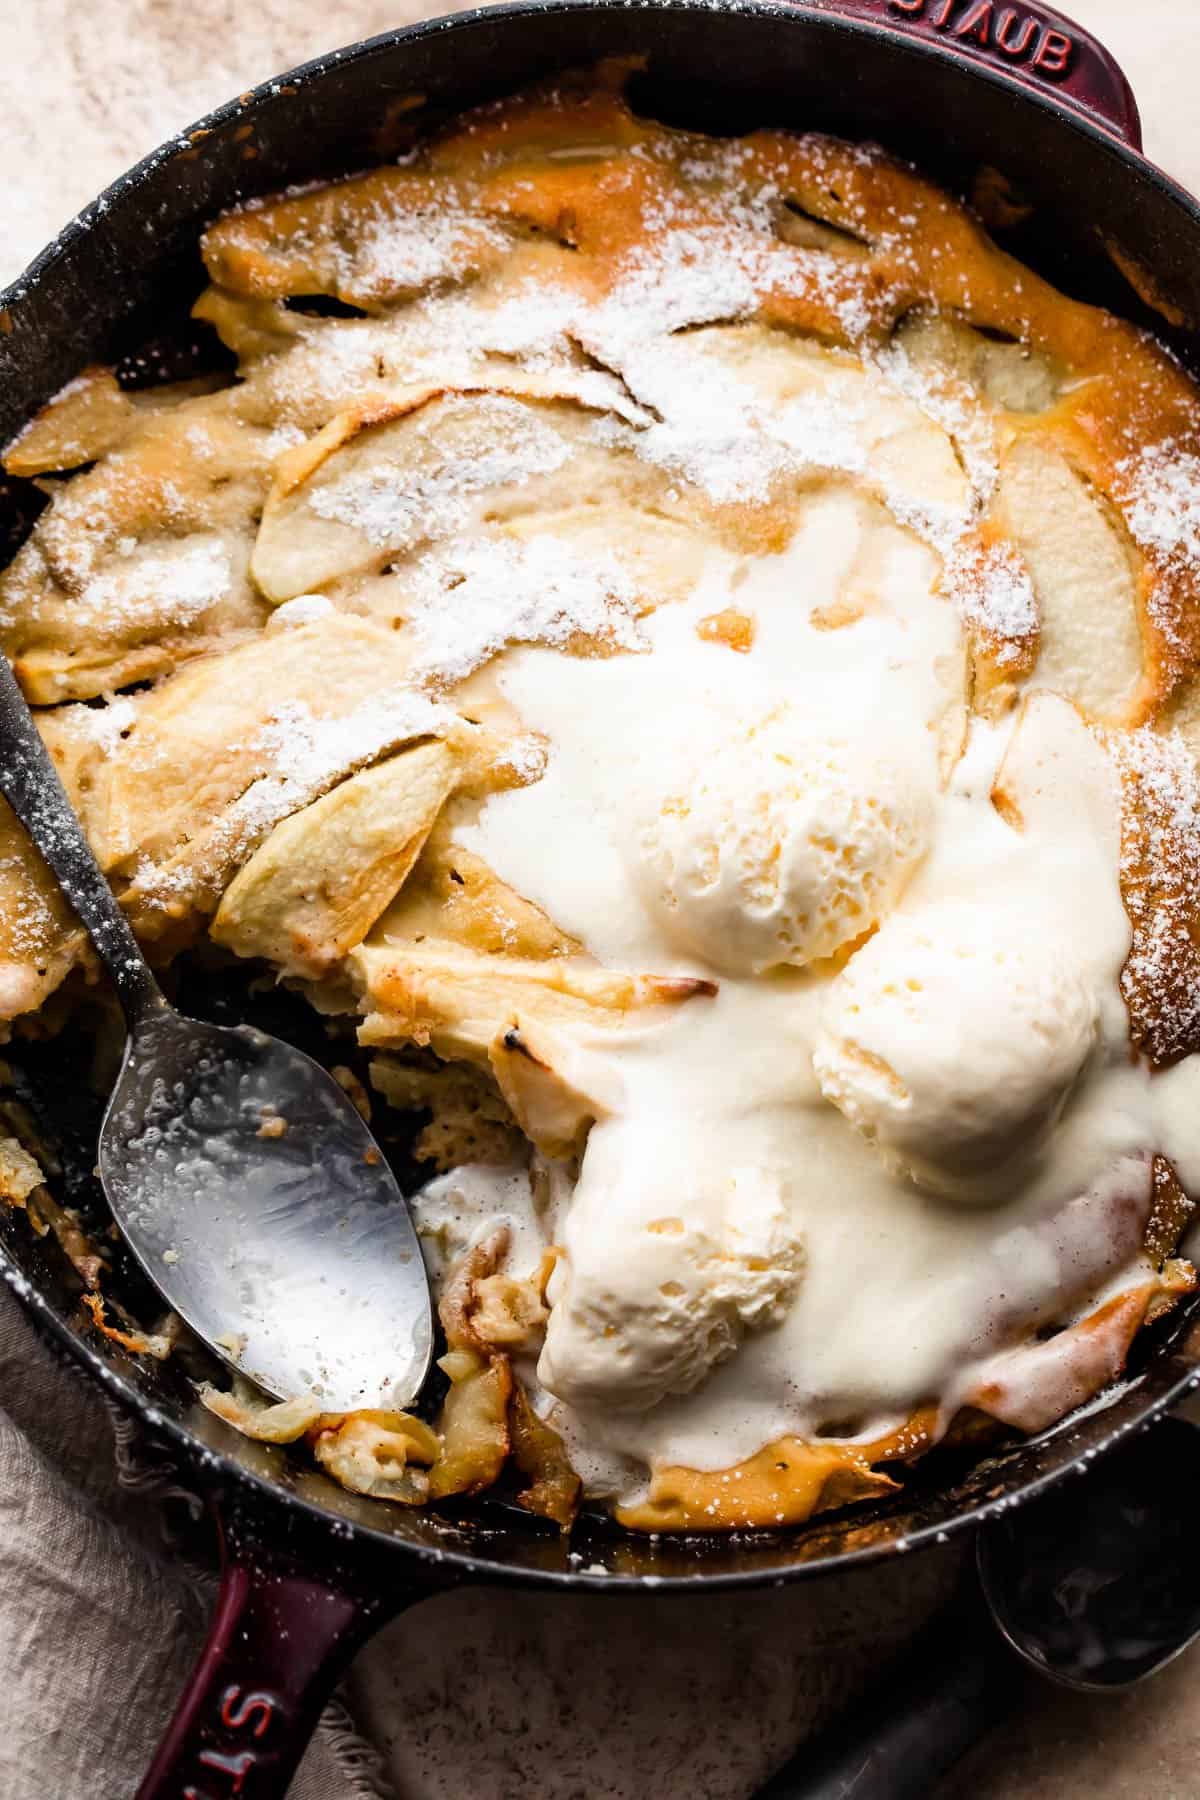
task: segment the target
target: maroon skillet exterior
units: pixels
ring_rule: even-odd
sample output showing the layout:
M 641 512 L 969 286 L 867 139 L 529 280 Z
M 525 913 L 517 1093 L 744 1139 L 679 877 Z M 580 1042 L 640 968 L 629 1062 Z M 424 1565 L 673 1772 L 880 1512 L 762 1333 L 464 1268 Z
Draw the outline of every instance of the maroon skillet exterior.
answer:
M 188 300 L 201 281 L 193 244 L 204 220 L 239 197 L 395 154 L 413 89 L 427 96 L 433 118 L 547 71 L 607 54 L 649 51 L 650 110 L 721 130 L 788 122 L 878 137 L 961 185 L 971 163 L 997 162 L 1029 191 L 1052 195 L 1050 229 L 1012 247 L 1064 283 L 1087 266 L 1089 294 L 1160 327 L 1116 277 L 1088 222 L 1153 274 L 1152 289 L 1177 298 L 1181 316 L 1200 319 L 1200 209 L 1140 158 L 1140 121 L 1127 81 L 1094 38 L 1052 9 L 1013 0 L 818 0 L 714 9 L 697 1 L 544 5 L 529 3 L 435 22 L 335 54 L 230 104 L 121 180 L 0 299 L 0 440 L 82 365 L 149 334 L 156 311 Z M 828 1573 L 947 1536 L 1047 1486 L 1155 1418 L 1199 1381 L 1200 1335 L 1185 1317 L 1148 1341 L 1137 1385 L 1111 1408 L 967 1469 L 929 1466 L 897 1505 L 787 1534 L 756 1533 L 737 1539 L 634 1542 L 600 1523 L 584 1523 L 576 1554 L 514 1514 L 443 1521 L 355 1502 L 212 1428 L 147 1372 L 80 1334 L 74 1298 L 12 1220 L 0 1220 L 0 1267 L 47 1338 L 140 1421 L 174 1459 L 180 1480 L 206 1494 L 223 1522 L 225 1577 L 209 1640 L 139 1800 L 279 1800 L 332 1686 L 364 1638 L 401 1607 L 460 1581 L 516 1582 L 613 1592 L 653 1581 L 655 1593 L 758 1584 Z M 1196 356 L 1195 335 L 1185 326 L 1168 333 L 1183 354 Z
M 1131 86 L 1115 60 L 1089 32 L 1050 6 L 1010 4 L 1005 0 L 813 0 L 823 10 L 901 30 L 924 42 L 941 45 L 963 58 L 1002 71 L 1009 78 L 1034 91 L 1049 93 L 1107 127 L 1136 151 L 1142 148 L 1141 118 Z

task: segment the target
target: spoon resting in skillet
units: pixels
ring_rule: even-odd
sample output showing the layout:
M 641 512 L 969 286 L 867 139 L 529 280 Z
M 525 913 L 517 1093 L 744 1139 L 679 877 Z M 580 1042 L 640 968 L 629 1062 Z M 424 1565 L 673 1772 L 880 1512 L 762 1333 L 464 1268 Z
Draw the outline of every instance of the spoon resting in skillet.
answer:
M 280 1400 L 313 1393 L 330 1412 L 403 1407 L 414 1399 L 427 1375 L 433 1339 L 430 1293 L 416 1233 L 395 1177 L 352 1101 L 323 1068 L 303 1053 L 251 1026 L 220 1027 L 183 1017 L 167 1003 L 92 852 L 6 659 L 0 658 L 0 788 L 56 877 L 111 976 L 130 1031 L 121 1068 L 101 1129 L 97 1166 L 115 1222 L 164 1300 L 217 1356 Z

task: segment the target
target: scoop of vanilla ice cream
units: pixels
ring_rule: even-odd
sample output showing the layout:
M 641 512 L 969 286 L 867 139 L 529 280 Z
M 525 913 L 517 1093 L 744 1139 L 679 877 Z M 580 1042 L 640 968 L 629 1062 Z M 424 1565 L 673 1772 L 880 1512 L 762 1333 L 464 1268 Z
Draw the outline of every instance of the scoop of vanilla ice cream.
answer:
M 832 955 L 885 918 L 929 847 L 933 827 L 934 783 L 858 739 L 834 741 L 808 734 L 794 709 L 784 705 L 756 725 L 728 729 L 690 750 L 691 768 L 672 758 L 662 785 L 635 823 L 636 880 L 658 922 L 674 945 L 733 975 L 758 974 L 783 964 L 801 966 Z
M 804 1267 L 804 1243 L 793 1221 L 787 1174 L 763 1165 L 724 1166 L 706 1154 L 677 1159 L 669 1146 L 661 1157 L 640 1155 L 640 1134 L 614 1122 L 593 1128 L 564 1236 L 564 1252 L 549 1283 L 550 1318 L 537 1378 L 551 1393 L 573 1406 L 645 1412 L 671 1394 L 687 1394 L 703 1382 L 713 1367 L 735 1353 L 745 1331 L 779 1323 L 796 1294 Z
M 927 1190 L 954 1199 L 988 1201 L 1009 1191 L 1016 1166 L 1036 1152 L 1055 1123 L 1097 1042 L 1100 1026 L 1099 1000 L 1058 933 L 1017 935 L 1007 914 L 959 899 L 894 918 L 850 960 L 828 991 L 812 1059 L 822 1093 L 875 1145 L 887 1163 Z

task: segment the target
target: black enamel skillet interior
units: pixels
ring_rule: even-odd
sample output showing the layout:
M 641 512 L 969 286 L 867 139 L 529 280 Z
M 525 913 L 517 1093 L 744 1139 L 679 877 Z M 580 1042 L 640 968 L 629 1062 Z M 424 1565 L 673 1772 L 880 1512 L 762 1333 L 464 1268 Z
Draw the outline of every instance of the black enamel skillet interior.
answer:
M 646 57 L 632 94 L 642 112 L 716 133 L 774 124 L 877 140 L 969 196 L 983 170 L 998 170 L 1023 202 L 1024 219 L 1002 241 L 1065 290 L 1145 323 L 1200 368 L 1200 333 L 1148 312 L 1114 262 L 1146 271 L 1141 292 L 1170 295 L 1173 317 L 1200 322 L 1200 207 L 1141 157 L 1137 110 L 1120 72 L 1092 38 L 1045 7 L 978 0 L 758 0 L 746 5 L 527 2 L 440 20 L 339 51 L 235 100 L 148 158 L 77 219 L 0 300 L 0 442 L 88 362 L 116 362 L 130 384 L 173 378 L 214 354 L 186 315 L 204 280 L 196 243 L 205 223 L 236 200 L 385 161 L 442 118 L 550 72 L 616 54 Z M 570 1543 L 497 1502 L 436 1516 L 353 1497 L 284 1452 L 244 1441 L 199 1407 L 181 1369 L 134 1360 L 85 1329 L 78 1283 L 49 1240 L 35 1239 L 20 1214 L 0 1216 L 0 1268 L 50 1345 L 138 1420 L 220 1518 L 226 1571 L 209 1643 L 141 1796 L 269 1800 L 282 1794 L 328 1693 L 358 1646 L 391 1614 L 437 1590 L 467 1582 L 668 1596 L 826 1577 L 955 1535 L 1057 1482 L 1151 1422 L 1200 1383 L 1200 1319 L 1192 1308 L 1150 1330 L 1136 1348 L 1128 1382 L 1103 1406 L 1034 1439 L 1001 1446 L 982 1461 L 934 1453 L 890 1503 L 823 1518 L 798 1532 L 645 1540 L 585 1517 Z M 103 1206 L 89 1174 L 93 1141 L 82 1046 L 68 1037 L 10 1052 L 45 1136 L 61 1150 L 60 1195 L 102 1230 Z M 30 484 L 0 482 L 0 557 L 16 546 L 40 504 Z M 245 988 L 208 981 L 182 1003 L 215 1016 L 246 1015 Z M 135 1315 L 151 1304 L 118 1254 L 115 1284 Z M 309 1027 L 300 1007 L 262 1021 L 303 1044 Z

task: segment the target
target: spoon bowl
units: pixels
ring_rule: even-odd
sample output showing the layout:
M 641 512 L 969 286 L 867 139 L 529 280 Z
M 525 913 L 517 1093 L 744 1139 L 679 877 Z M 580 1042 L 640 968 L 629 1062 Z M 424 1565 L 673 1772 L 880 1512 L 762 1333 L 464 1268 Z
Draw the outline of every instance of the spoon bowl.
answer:
M 186 1324 L 231 1365 L 278 1399 L 310 1392 L 331 1412 L 368 1407 L 402 1408 L 416 1396 L 427 1374 L 433 1338 L 427 1278 L 415 1230 L 395 1177 L 353 1103 L 326 1071 L 303 1053 L 251 1027 L 224 1028 L 185 1018 L 164 1004 L 145 1013 L 129 1042 L 101 1132 L 98 1169 L 115 1219 L 134 1254 Z

